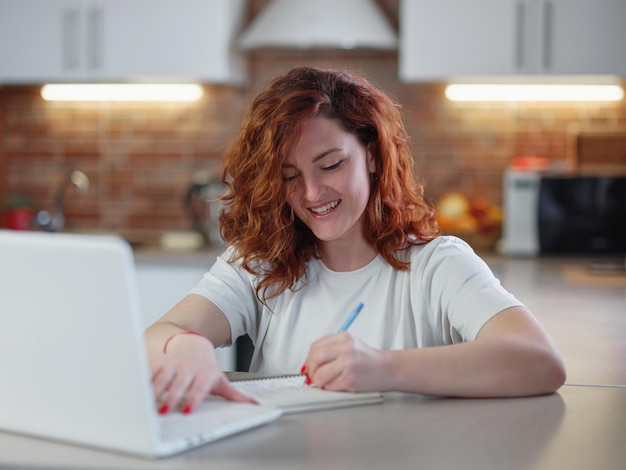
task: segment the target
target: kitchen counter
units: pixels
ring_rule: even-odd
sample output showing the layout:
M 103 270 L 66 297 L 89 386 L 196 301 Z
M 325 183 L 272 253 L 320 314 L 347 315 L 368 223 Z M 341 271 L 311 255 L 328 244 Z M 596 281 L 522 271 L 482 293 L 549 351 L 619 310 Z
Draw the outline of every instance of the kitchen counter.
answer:
M 135 262 L 145 264 L 159 264 L 203 266 L 207 269 L 212 265 L 218 255 L 222 253 L 225 247 L 216 245 L 203 246 L 201 238 L 198 233 L 190 230 L 170 231 L 165 232 L 160 230 L 140 229 L 104 229 L 74 228 L 65 232 L 83 235 L 106 236 L 120 237 L 127 241 L 133 249 Z
M 201 266 L 206 266 L 207 270 L 214 262 L 216 258 L 224 251 L 224 247 L 211 247 L 194 250 L 174 249 L 166 249 L 158 247 L 139 247 L 133 249 L 134 257 L 137 263 L 182 264 Z

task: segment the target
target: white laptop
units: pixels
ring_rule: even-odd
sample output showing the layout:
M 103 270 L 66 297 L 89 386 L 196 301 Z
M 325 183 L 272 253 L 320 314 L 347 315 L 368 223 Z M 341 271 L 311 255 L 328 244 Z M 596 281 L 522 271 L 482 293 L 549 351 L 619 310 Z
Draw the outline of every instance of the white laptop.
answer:
M 41 233 L 0 230 L 0 430 L 31 435 L 144 456 L 159 457 L 174 454 L 274 420 L 282 413 L 273 408 L 209 398 L 192 414 L 170 413 L 161 417 L 156 410 L 143 334 L 143 321 L 139 307 L 133 254 L 128 244 L 117 237 Z M 176 427 L 181 434 L 173 437 L 168 436 Z

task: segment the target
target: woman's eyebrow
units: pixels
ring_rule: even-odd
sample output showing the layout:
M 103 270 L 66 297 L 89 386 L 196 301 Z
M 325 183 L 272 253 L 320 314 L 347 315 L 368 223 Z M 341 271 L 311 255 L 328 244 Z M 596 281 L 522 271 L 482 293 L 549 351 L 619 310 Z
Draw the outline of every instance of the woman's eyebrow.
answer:
M 326 156 L 334 152 L 343 150 L 340 148 L 331 148 L 321 153 L 313 158 L 312 163 L 316 163 L 317 162 Z M 285 162 L 281 164 L 282 168 L 294 168 L 296 167 L 293 163 Z
M 315 163 L 329 154 L 337 151 L 341 151 L 343 149 L 339 148 L 332 148 L 330 149 L 329 149 L 316 156 L 312 161 L 314 163 Z

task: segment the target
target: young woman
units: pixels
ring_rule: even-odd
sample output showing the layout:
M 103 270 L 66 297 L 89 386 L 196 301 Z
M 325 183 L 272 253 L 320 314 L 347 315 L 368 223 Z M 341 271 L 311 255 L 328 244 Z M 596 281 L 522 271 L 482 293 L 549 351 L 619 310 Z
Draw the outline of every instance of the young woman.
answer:
M 146 333 L 155 391 L 161 414 L 176 409 L 190 413 L 207 394 L 217 394 L 231 400 L 252 401 L 235 390 L 217 366 L 213 348 L 230 344 L 241 335 L 249 334 L 255 346 L 250 370 L 271 373 L 307 373 L 307 380 L 325 389 L 355 391 L 397 391 L 446 396 L 480 397 L 517 396 L 552 393 L 565 382 L 565 370 L 559 354 L 548 335 L 522 303 L 503 288 L 484 262 L 459 238 L 439 235 L 433 210 L 423 201 L 423 189 L 413 170 L 413 159 L 399 106 L 383 92 L 358 75 L 337 71 L 298 67 L 274 81 L 256 97 L 245 116 L 241 130 L 225 156 L 222 179 L 227 188 L 225 210 L 221 215 L 221 230 L 228 247 L 195 288 Z M 365 307 L 348 331 L 336 333 L 348 315 L 361 301 Z

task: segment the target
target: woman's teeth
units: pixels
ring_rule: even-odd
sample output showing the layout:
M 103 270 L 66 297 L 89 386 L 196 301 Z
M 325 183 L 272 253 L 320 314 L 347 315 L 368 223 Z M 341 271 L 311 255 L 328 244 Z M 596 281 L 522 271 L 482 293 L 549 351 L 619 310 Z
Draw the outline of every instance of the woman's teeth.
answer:
M 337 200 L 330 203 L 320 207 L 314 208 L 310 208 L 310 210 L 314 213 L 318 215 L 323 215 L 327 213 L 333 209 L 339 204 L 340 200 Z

